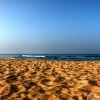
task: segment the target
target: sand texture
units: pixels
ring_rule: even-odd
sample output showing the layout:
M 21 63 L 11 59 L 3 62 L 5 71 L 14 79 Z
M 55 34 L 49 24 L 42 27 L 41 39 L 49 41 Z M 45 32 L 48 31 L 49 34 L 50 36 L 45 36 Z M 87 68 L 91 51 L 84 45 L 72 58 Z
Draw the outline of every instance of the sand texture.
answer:
M 0 63 L 0 100 L 100 100 L 100 62 L 98 61 L 75 61 L 77 62 L 71 61 L 53 61 L 33 60 L 8 60 L 6 59 L 2 60 L 1 58 Z

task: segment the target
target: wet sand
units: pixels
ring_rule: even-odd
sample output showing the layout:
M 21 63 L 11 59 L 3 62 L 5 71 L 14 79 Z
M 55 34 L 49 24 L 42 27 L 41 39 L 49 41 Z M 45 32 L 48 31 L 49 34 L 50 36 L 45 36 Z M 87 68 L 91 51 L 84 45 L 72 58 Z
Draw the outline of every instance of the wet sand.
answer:
M 11 60 L 4 59 L 2 60 L 1 58 L 0 63 L 0 100 L 100 100 L 100 62 L 98 61 L 75 61 L 52 61 L 34 60 L 17 60 L 9 59 Z

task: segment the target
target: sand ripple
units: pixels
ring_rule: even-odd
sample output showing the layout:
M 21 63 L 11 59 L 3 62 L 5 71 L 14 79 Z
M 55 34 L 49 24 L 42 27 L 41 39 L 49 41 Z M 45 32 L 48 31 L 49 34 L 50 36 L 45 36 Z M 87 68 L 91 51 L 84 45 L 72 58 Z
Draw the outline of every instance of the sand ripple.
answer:
M 0 63 L 0 100 L 100 100 L 100 63 L 98 60 L 97 62 L 95 61 L 92 62 L 88 61 L 89 62 L 83 61 L 75 61 L 77 62 L 71 61 L 53 61 L 31 60 L 2 60 L 1 58 Z

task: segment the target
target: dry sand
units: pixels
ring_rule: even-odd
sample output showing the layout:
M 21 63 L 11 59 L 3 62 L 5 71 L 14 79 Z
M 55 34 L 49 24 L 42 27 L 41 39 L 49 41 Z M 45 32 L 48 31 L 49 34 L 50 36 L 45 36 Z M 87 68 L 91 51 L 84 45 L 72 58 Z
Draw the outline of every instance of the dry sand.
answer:
M 92 61 L 94 62 L 86 61 L 75 61 L 77 62 L 71 61 L 53 61 L 33 60 L 2 60 L 1 58 L 0 63 L 0 100 L 100 100 L 100 62 L 98 61 Z

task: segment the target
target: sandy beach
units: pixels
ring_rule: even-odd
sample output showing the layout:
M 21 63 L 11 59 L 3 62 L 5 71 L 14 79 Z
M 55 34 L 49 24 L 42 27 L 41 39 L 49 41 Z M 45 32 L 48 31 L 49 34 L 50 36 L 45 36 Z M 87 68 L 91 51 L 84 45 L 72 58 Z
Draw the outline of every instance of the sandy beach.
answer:
M 55 61 L 35 60 L 25 60 L 5 59 L 1 59 L 0 62 L 0 100 L 100 100 L 100 62 L 98 61 Z

